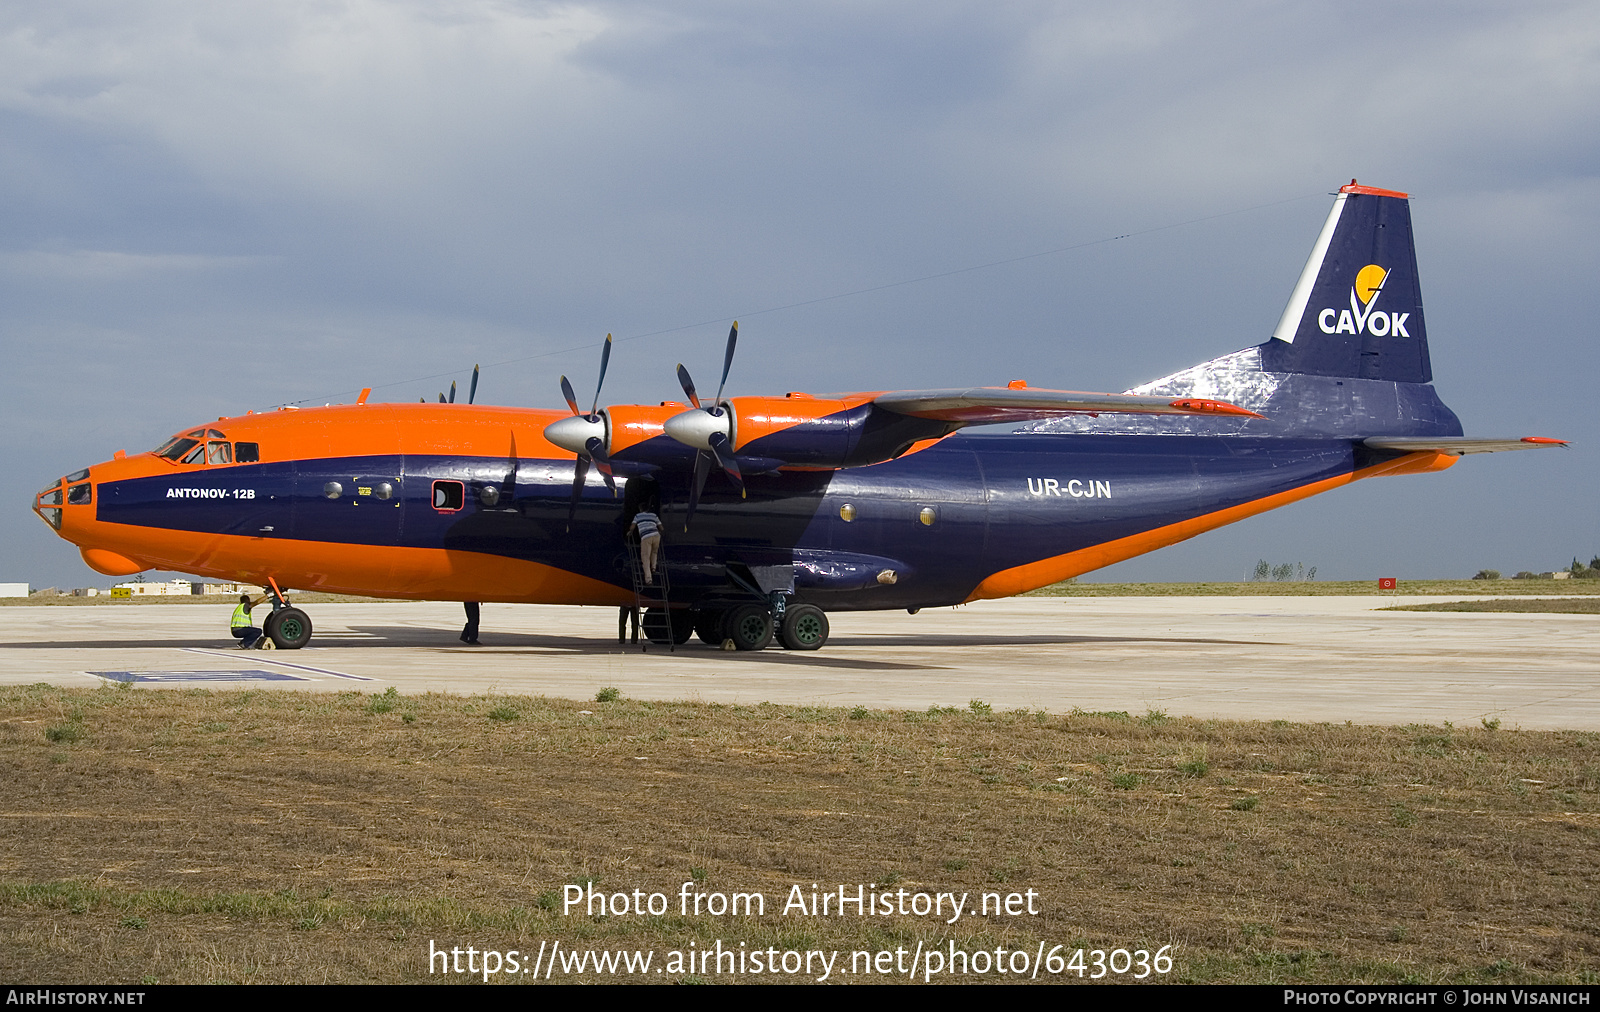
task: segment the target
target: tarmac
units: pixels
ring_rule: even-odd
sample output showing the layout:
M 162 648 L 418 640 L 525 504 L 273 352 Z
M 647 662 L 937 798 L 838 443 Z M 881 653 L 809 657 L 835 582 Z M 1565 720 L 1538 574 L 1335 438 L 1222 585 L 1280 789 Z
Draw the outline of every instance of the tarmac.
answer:
M 1600 617 L 1585 615 L 1391 612 L 1375 609 L 1456 597 L 1235 597 L 1019 598 L 918 613 L 832 613 L 832 639 L 818 652 L 726 652 L 694 641 L 678 647 L 618 645 L 615 609 L 484 604 L 480 647 L 461 645 L 462 607 L 447 602 L 307 605 L 316 632 L 309 647 L 298 651 L 240 651 L 226 631 L 232 602 L 209 605 L 125 605 L 0 608 L 0 684 L 96 685 L 131 680 L 141 689 L 209 687 L 374 692 L 536 695 L 588 699 L 604 686 L 641 699 L 919 709 L 984 701 L 997 710 L 1165 712 L 1169 716 L 1374 724 L 1468 724 L 1499 719 L 1503 728 L 1600 730 Z

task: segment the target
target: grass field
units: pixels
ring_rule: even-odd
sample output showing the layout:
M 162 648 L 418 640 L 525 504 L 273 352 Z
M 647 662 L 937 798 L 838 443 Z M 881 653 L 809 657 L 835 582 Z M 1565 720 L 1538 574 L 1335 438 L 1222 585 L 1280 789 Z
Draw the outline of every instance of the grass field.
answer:
M 122 598 L 114 598 L 103 594 L 92 597 L 77 597 L 69 595 L 45 596 L 35 595 L 25 598 L 0 598 L 0 606 L 23 607 L 86 607 L 107 606 L 114 607 L 168 605 L 210 605 L 231 608 L 238 603 L 238 596 L 229 594 L 184 595 L 156 595 Z M 291 604 L 300 605 L 332 603 L 365 603 L 378 602 L 385 599 L 317 592 L 289 593 Z
M 1501 599 L 1457 601 L 1410 605 L 1400 605 L 1382 609 L 1388 611 L 1469 612 L 1498 612 L 1564 614 L 1600 614 L 1600 596 L 1582 597 Z
M 932 946 L 1023 951 L 1171 947 L 1170 981 L 1600 982 L 1600 734 L 1463 728 L 1205 722 L 1145 714 L 992 712 L 984 705 L 919 712 L 551 699 L 109 688 L 72 690 L 43 685 L 0 689 L 0 752 L 10 773 L 0 856 L 0 971 L 27 982 L 400 982 L 429 980 L 429 945 L 535 952 L 540 944 L 654 951 L 656 960 L 709 946 L 842 951 L 834 981 L 899 980 L 843 972 L 853 953 Z M 913 916 L 818 918 L 778 913 L 791 886 L 983 893 L 1036 893 L 1039 914 L 958 920 Z M 771 903 L 763 917 L 566 915 L 562 887 L 587 881 L 603 892 L 758 891 Z M 679 971 L 647 980 L 759 981 L 773 977 Z
M 1378 590 L 1377 581 L 1266 581 L 1195 583 L 1159 583 L 1129 584 L 1068 582 L 1039 589 L 1023 596 L 1101 597 L 1148 596 L 1352 596 L 1483 595 L 1506 596 L 1541 595 L 1600 595 L 1600 580 L 1532 580 L 1400 580 L 1396 590 Z

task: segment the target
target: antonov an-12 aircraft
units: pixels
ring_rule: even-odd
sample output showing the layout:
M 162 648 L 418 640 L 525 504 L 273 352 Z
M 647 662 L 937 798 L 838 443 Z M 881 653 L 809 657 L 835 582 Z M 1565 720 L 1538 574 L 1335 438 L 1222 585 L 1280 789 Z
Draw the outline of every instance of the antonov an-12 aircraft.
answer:
M 1342 187 L 1270 339 L 1117 395 L 1026 386 L 721 397 L 703 401 L 680 365 L 687 403 L 615 405 L 582 412 L 564 376 L 568 412 L 464 404 L 367 404 L 247 414 L 188 429 L 149 453 L 124 454 L 68 475 L 37 495 L 33 508 L 99 572 L 119 576 L 154 568 L 272 587 L 275 610 L 263 626 L 280 648 L 304 646 L 313 626 L 282 594 L 286 587 L 391 598 L 643 607 L 646 636 L 661 644 L 700 638 L 745 649 L 818 649 L 828 638 L 827 612 L 929 608 L 1013 595 L 1079 575 L 1360 479 L 1443 470 L 1464 454 L 1560 445 L 1559 439 L 1464 439 L 1458 419 L 1434 392 L 1407 194 L 1352 183 Z M 643 583 L 631 521 L 644 508 L 661 516 L 661 572 Z M 1010 434 L 962 433 L 970 425 L 1028 422 Z M 723 384 L 733 360 L 737 323 L 725 351 Z

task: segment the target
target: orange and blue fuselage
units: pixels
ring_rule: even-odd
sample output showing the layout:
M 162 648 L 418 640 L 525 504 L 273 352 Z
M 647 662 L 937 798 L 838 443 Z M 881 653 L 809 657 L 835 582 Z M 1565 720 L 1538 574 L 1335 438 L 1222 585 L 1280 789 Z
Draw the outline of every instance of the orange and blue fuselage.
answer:
M 618 605 L 634 602 L 625 543 L 624 504 L 591 475 L 572 509 L 575 456 L 545 441 L 542 429 L 562 413 L 455 405 L 365 404 L 247 415 L 212 422 L 189 435 L 209 452 L 122 455 L 41 493 L 34 506 L 100 571 L 116 576 L 154 567 L 225 580 L 396 598 Z M 916 608 L 1015 594 L 1099 568 L 1365 476 L 1439 469 L 1455 460 L 1435 453 L 1379 454 L 1349 439 L 1220 436 L 954 435 L 917 440 L 895 460 L 841 469 L 790 467 L 746 475 L 744 496 L 712 476 L 688 529 L 683 529 L 690 467 L 635 466 L 660 482 L 665 559 L 673 568 L 674 596 L 685 603 L 729 593 L 729 572 L 792 566 L 794 600 L 833 610 Z M 626 487 L 629 452 L 656 460 L 674 451 L 659 432 L 660 421 L 682 406 L 664 405 L 612 423 L 632 435 L 611 452 Z M 865 399 L 797 405 L 791 425 L 754 426 L 738 450 L 753 457 L 790 429 L 830 428 L 831 419 L 859 410 Z M 772 416 L 746 408 L 745 419 Z

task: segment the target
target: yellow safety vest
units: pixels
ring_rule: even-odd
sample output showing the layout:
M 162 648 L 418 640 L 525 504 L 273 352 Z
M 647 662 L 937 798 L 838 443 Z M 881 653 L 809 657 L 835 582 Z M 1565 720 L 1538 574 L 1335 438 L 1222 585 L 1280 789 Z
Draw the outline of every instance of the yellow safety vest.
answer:
M 232 616 L 230 628 L 236 629 L 241 628 L 248 628 L 252 626 L 252 621 L 245 604 L 241 603 L 235 609 Z

